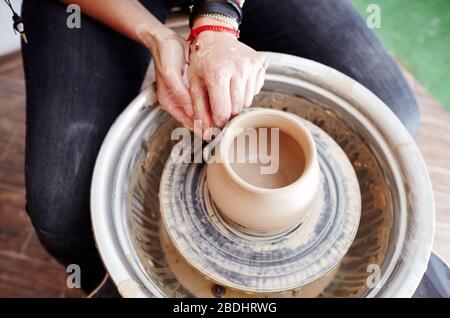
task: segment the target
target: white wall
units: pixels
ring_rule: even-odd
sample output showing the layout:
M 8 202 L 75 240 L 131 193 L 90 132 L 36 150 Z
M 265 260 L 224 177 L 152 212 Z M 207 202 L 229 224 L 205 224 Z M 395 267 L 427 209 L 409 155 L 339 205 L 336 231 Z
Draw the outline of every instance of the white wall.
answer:
M 12 18 L 12 14 L 9 8 L 3 0 L 0 0 L 0 56 L 10 53 L 19 49 L 20 47 L 20 36 L 14 32 L 12 27 L 13 23 Z M 11 0 L 14 9 L 20 14 L 22 0 Z M 35 1 L 40 1 L 38 0 L 32 0 Z M 25 28 L 26 31 L 26 25 Z

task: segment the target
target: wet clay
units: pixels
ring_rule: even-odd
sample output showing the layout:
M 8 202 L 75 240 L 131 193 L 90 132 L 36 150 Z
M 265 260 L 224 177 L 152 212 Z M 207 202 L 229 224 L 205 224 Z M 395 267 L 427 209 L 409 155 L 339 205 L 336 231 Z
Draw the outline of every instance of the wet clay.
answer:
M 300 178 L 305 168 L 305 156 L 303 150 L 296 140 L 287 134 L 281 131 L 277 134 L 272 134 L 272 129 L 263 128 L 266 132 L 262 133 L 261 128 L 256 129 L 257 141 L 257 147 L 252 147 L 247 137 L 244 139 L 242 135 L 235 138 L 229 154 L 230 165 L 233 170 L 241 179 L 254 186 L 269 189 L 281 188 L 290 185 Z M 262 167 L 270 165 L 268 164 L 276 164 L 278 168 L 275 173 L 263 173 Z M 268 155 L 265 159 L 260 158 L 259 154 Z M 268 157 L 278 162 L 274 162 L 268 163 Z M 261 151 L 261 145 L 265 146 L 263 151 Z M 239 139 L 246 142 L 240 143 Z M 276 146 L 279 149 L 271 149 Z

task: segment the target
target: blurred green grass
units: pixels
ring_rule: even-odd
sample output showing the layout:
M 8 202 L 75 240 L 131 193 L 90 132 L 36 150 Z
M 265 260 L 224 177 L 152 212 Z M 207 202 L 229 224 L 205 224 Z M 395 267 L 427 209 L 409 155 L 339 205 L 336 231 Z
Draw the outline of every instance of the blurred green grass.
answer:
M 450 0 L 351 0 L 355 6 L 364 18 L 368 18 L 367 7 L 371 4 L 379 4 L 381 11 L 381 29 L 373 29 L 385 45 L 402 65 L 406 67 L 446 108 L 450 110 Z

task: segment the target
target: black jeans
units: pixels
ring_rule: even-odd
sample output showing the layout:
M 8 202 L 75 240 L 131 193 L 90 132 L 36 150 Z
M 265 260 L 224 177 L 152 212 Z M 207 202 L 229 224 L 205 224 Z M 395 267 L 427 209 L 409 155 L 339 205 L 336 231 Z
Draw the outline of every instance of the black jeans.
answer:
M 82 29 L 70 29 L 66 27 L 67 14 L 64 6 L 55 0 L 24 0 L 23 17 L 30 43 L 22 48 L 26 80 L 27 102 L 26 168 L 27 209 L 38 236 L 45 248 L 63 264 L 79 264 L 82 270 L 82 284 L 85 289 L 92 289 L 105 273 L 95 247 L 89 216 L 89 191 L 94 163 L 102 141 L 114 120 L 138 93 L 150 59 L 149 53 L 145 48 L 87 17 L 82 17 Z M 382 99 L 397 115 L 412 134 L 418 131 L 419 115 L 415 98 L 393 59 L 347 0 L 247 0 L 244 7 L 244 21 L 241 27 L 241 40 L 256 50 L 281 52 L 312 59 L 337 69 L 362 83 Z M 144 4 L 159 20 L 164 21 L 171 7 L 177 1 L 163 0 L 143 0 Z

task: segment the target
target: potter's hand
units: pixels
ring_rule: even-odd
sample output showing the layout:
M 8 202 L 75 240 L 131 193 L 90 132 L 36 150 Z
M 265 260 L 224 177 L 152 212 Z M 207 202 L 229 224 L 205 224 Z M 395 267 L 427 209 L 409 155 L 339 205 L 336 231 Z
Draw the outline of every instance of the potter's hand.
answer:
M 187 67 L 187 60 L 188 44 L 185 39 L 172 32 L 164 32 L 158 36 L 151 46 L 151 52 L 154 59 L 156 75 L 157 91 L 158 100 L 162 108 L 168 112 L 178 121 L 186 127 L 193 129 L 193 117 L 194 113 L 187 83 L 183 78 L 184 72 Z
M 195 118 L 201 120 L 204 129 L 214 125 L 221 128 L 227 123 L 231 116 L 239 114 L 243 108 L 251 105 L 254 96 L 260 92 L 264 82 L 265 70 L 267 66 L 267 58 L 241 42 L 231 33 L 223 32 L 206 31 L 199 34 L 197 40 L 191 47 L 189 72 L 190 82 L 190 92 L 195 114 Z
M 80 6 L 83 13 L 99 21 L 132 39 L 137 41 L 147 47 L 151 52 L 156 66 L 157 94 L 161 106 L 180 122 L 189 128 L 193 126 L 192 113 L 192 105 L 187 85 L 183 80 L 183 74 L 186 64 L 188 47 L 185 40 L 163 24 L 154 16 L 137 0 L 118 1 L 102 0 L 59 0 L 66 4 L 76 4 Z

